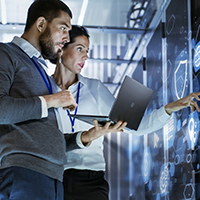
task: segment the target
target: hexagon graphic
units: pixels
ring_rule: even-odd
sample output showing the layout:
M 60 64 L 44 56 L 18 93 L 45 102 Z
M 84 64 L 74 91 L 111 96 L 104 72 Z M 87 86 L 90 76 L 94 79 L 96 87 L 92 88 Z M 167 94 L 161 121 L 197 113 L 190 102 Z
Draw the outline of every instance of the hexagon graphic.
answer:
M 194 194 L 194 188 L 192 184 L 190 182 L 189 184 L 185 184 L 187 185 L 185 186 L 183 194 L 185 199 L 192 199 Z

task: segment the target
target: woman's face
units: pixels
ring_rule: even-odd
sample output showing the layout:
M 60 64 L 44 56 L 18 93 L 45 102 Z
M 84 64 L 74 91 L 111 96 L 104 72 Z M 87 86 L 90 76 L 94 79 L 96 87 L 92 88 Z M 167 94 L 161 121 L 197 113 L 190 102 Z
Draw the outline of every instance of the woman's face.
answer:
M 84 66 L 85 62 L 88 58 L 89 45 L 89 41 L 87 37 L 85 36 L 79 36 L 75 38 L 75 42 L 70 44 L 63 50 L 62 61 L 65 67 L 72 72 L 76 74 L 80 73 L 82 69 Z

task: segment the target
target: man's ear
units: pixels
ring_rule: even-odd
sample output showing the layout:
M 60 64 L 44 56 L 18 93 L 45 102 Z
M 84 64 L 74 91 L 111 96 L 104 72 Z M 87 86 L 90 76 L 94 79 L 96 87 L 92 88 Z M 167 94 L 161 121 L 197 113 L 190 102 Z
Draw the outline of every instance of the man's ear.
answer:
M 47 20 L 43 17 L 39 17 L 36 22 L 36 25 L 39 32 L 42 33 L 46 28 L 47 24 Z

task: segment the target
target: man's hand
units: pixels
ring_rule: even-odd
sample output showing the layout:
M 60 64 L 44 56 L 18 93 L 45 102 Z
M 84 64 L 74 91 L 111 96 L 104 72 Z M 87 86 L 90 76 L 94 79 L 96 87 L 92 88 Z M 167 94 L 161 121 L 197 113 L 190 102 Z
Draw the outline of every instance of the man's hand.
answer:
M 111 125 L 111 122 L 107 122 L 104 126 L 99 126 L 98 121 L 96 120 L 94 120 L 94 127 L 89 130 L 82 133 L 81 138 L 83 144 L 86 145 L 96 139 L 109 133 L 114 132 L 123 132 L 123 130 L 127 124 L 126 122 L 122 123 L 123 122 L 119 121 L 114 125 Z
M 43 96 L 46 101 L 48 109 L 49 108 L 54 107 L 54 108 L 63 107 L 65 109 L 70 109 L 70 111 L 74 110 L 77 106 L 76 102 L 72 94 L 68 90 L 64 90 L 62 91 L 51 95 L 47 95 Z
M 190 106 L 191 107 L 194 112 L 195 110 L 196 109 L 199 113 L 200 111 L 199 107 L 195 101 L 193 101 L 194 98 L 198 100 L 199 102 L 200 98 L 199 99 L 200 92 L 197 93 L 192 93 L 185 97 L 181 99 L 170 103 L 165 106 L 165 109 L 168 114 L 170 114 L 175 111 L 178 111 L 182 109 Z

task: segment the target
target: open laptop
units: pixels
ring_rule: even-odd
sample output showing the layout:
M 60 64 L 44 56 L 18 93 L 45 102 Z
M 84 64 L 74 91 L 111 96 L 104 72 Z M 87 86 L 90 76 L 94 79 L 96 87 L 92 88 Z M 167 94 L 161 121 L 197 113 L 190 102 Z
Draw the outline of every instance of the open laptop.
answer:
M 116 99 L 114 103 L 108 116 L 88 115 L 82 115 L 78 114 L 74 115 L 75 114 L 70 114 L 70 116 L 91 124 L 93 125 L 93 119 L 97 119 L 100 125 L 105 125 L 106 121 L 110 121 L 114 124 L 118 121 L 120 120 L 127 123 L 126 129 L 131 130 L 129 129 L 137 130 L 141 121 L 147 106 L 153 93 L 153 91 L 152 90 L 133 79 L 127 76 L 126 76 L 122 84 Z

